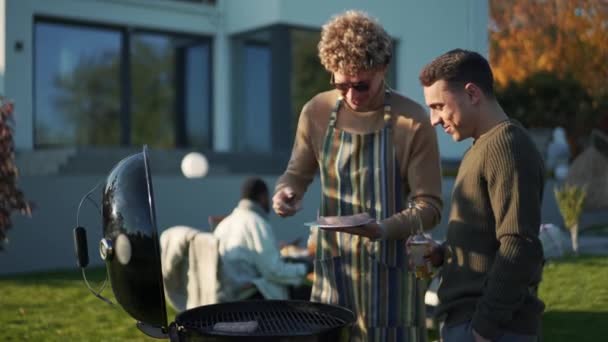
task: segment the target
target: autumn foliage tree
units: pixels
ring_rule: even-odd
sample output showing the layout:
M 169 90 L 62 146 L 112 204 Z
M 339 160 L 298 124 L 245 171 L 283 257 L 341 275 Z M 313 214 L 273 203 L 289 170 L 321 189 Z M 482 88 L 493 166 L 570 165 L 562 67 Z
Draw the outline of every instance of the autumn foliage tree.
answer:
M 522 93 L 519 108 L 529 110 L 527 115 L 532 116 L 531 120 L 538 124 L 538 115 L 551 115 L 551 113 L 537 113 L 531 108 L 526 107 L 527 101 L 539 92 L 545 92 L 542 87 L 546 85 L 554 88 L 563 86 L 570 89 L 577 88 L 577 96 L 570 98 L 567 91 L 548 90 L 566 98 L 554 100 L 553 104 L 566 101 L 574 102 L 583 99 L 588 102 L 568 104 L 568 108 L 583 108 L 586 113 L 580 111 L 568 113 L 568 120 L 564 121 L 547 119 L 546 127 L 566 124 L 565 129 L 572 143 L 576 144 L 577 138 L 602 122 L 608 122 L 608 0 L 490 0 L 490 59 L 495 75 L 499 95 L 505 90 Z M 547 74 L 553 75 L 555 83 L 547 82 Z M 513 88 L 519 85 L 523 89 L 517 90 Z M 581 94 L 579 88 L 586 94 Z M 571 151 L 575 154 L 579 151 Z
M 5 242 L 7 238 L 7 231 L 12 227 L 11 212 L 18 211 L 27 215 L 31 214 L 32 206 L 25 198 L 24 193 L 17 188 L 17 180 L 18 172 L 15 163 L 12 122 L 13 104 L 0 97 L 0 242 Z M 0 243 L 0 250 L 4 246 Z

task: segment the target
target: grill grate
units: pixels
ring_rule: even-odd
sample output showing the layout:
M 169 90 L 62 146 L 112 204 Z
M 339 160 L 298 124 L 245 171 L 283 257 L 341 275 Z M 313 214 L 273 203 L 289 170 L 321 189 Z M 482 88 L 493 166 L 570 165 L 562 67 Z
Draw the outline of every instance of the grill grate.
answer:
M 248 336 L 292 336 L 317 334 L 326 330 L 344 326 L 354 320 L 352 313 L 345 309 L 338 307 L 324 304 L 302 301 L 280 301 L 252 301 L 225 303 L 194 308 L 186 311 L 176 317 L 176 323 L 187 329 L 192 329 L 206 334 L 219 335 L 235 335 L 229 332 L 213 330 L 216 323 L 257 322 L 255 330 L 246 332 Z

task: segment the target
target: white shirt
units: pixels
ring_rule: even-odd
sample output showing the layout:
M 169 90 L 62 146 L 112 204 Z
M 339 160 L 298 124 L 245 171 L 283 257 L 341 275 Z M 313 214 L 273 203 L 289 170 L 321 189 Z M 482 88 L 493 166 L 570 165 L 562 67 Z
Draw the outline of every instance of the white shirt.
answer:
M 304 279 L 306 272 L 306 266 L 302 264 L 284 262 L 281 258 L 271 226 L 266 219 L 267 215 L 257 203 L 247 199 L 242 199 L 230 215 L 221 221 L 215 229 L 214 234 L 219 241 L 220 269 L 220 292 L 219 297 L 221 301 L 239 300 L 247 297 L 255 292 L 255 288 L 244 289 L 249 284 L 253 284 L 266 299 L 288 299 L 287 285 L 300 285 Z

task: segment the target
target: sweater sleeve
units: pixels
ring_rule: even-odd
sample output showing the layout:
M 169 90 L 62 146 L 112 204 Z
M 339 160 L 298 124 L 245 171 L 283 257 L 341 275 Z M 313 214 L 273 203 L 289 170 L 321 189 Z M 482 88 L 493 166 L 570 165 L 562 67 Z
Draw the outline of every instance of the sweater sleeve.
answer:
M 535 147 L 522 131 L 511 128 L 506 135 L 501 135 L 489 145 L 485 156 L 483 168 L 495 223 L 496 238 L 499 245 L 492 265 L 486 279 L 483 295 L 479 301 L 472 320 L 472 327 L 483 337 L 493 339 L 500 335 L 502 323 L 512 320 L 516 311 L 520 308 L 529 292 L 529 287 L 534 281 L 541 269 L 543 256 L 542 249 L 538 236 L 539 232 L 542 196 L 544 180 L 542 160 Z
M 295 192 L 298 199 L 302 198 L 307 188 L 312 181 L 318 168 L 317 160 L 311 137 L 312 130 L 312 124 L 310 119 L 311 103 L 309 102 L 303 108 L 298 121 L 295 139 L 290 159 L 284 173 L 278 178 L 275 189 L 275 193 L 285 187 L 290 186 Z
M 413 136 L 409 142 L 411 147 L 402 149 L 405 154 L 399 157 L 400 163 L 402 182 L 409 187 L 410 198 L 415 201 L 421 209 L 420 216 L 425 230 L 429 230 L 439 223 L 441 216 L 442 205 L 441 182 L 441 167 L 438 144 L 435 130 L 424 113 L 425 119 L 420 121 L 412 132 Z M 386 229 L 386 237 L 392 239 L 403 239 L 409 237 L 413 232 L 411 215 L 404 204 L 404 210 L 397 213 L 381 222 Z M 405 144 L 408 138 L 395 136 L 395 144 Z
M 306 273 L 306 265 L 299 263 L 287 263 L 282 260 L 277 245 L 271 226 L 266 221 L 258 220 L 255 225 L 250 237 L 253 247 L 257 253 L 255 254 L 255 263 L 256 267 L 262 276 L 266 279 L 273 282 L 286 285 L 297 285 L 301 284 Z

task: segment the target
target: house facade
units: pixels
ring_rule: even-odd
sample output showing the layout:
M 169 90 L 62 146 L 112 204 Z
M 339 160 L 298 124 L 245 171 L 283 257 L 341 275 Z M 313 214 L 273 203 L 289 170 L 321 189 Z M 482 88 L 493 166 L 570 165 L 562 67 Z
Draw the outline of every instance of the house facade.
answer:
M 15 103 L 15 141 L 21 188 L 37 206 L 32 218 L 15 217 L 6 251 L 0 253 L 0 274 L 74 266 L 71 233 L 76 224 L 88 225 L 91 260 L 95 261 L 101 221 L 94 205 L 81 207 L 78 223 L 76 217 L 81 197 L 98 184 L 117 161 L 140 150 L 143 144 L 150 146 L 159 230 L 179 223 L 204 228 L 207 216 L 230 212 L 238 197 L 240 182 L 246 175 L 262 175 L 271 185 L 288 160 L 300 108 L 315 93 L 329 88 L 329 75 L 320 65 L 315 52 L 321 25 L 333 15 L 352 8 L 365 11 L 379 19 L 394 40 L 395 51 L 388 82 L 397 90 L 423 103 L 417 73 L 430 59 L 450 49 L 460 47 L 487 54 L 488 3 L 484 0 L 439 1 L 417 0 L 349 1 L 225 0 L 0 0 L 0 93 Z M 302 224 L 315 214 L 319 196 L 318 181 L 314 181 L 305 199 L 304 211 L 291 219 L 272 218 L 278 237 L 287 239 L 307 234 Z M 206 154 L 211 167 L 207 178 L 187 180 L 180 174 L 180 159 L 191 150 Z M 453 144 L 445 134 L 438 134 L 442 159 L 458 159 L 466 147 Z M 100 202 L 98 189 L 95 201 Z

